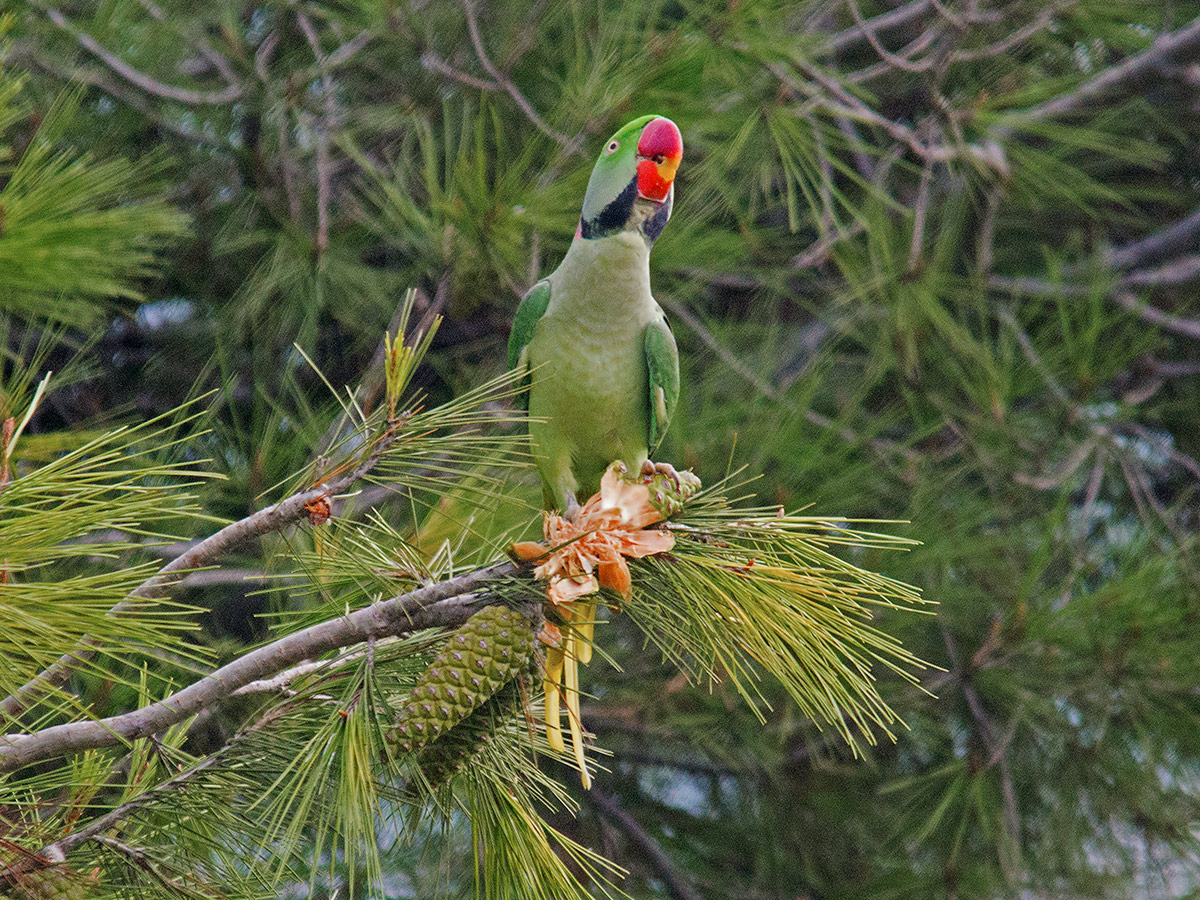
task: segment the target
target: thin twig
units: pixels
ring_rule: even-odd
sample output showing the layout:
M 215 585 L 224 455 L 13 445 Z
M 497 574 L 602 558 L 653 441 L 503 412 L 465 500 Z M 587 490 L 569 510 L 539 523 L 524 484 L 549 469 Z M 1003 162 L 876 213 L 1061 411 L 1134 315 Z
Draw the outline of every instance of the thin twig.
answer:
M 1014 48 L 1024 43 L 1038 33 L 1051 27 L 1054 22 L 1054 12 L 1052 8 L 1046 8 L 1041 10 L 1034 20 L 1002 39 L 983 47 L 954 51 L 948 60 L 953 63 L 994 58 L 1005 54 Z
M 1196 339 L 1200 339 L 1200 320 L 1182 317 L 1166 313 L 1137 298 L 1134 294 L 1124 291 L 1118 291 L 1113 294 L 1113 298 L 1117 303 L 1146 321 L 1172 332 Z
M 587 797 L 604 818 L 617 827 L 639 848 L 674 900 L 702 900 L 701 896 L 685 875 L 676 869 L 671 859 L 661 846 L 637 820 L 620 805 L 615 796 L 607 795 L 600 791 L 593 791 Z
M 687 308 L 668 297 L 660 295 L 657 301 L 691 328 L 698 338 L 738 374 L 752 385 L 764 396 L 771 400 L 785 404 L 790 409 L 798 408 L 785 395 L 784 391 L 768 383 L 720 343 L 716 338 Z M 823 429 L 835 431 L 842 439 L 852 444 L 863 443 L 862 437 L 851 428 L 837 425 L 833 420 L 812 409 L 804 409 L 803 414 L 807 421 Z M 919 454 L 911 449 L 882 438 L 872 438 L 865 443 L 886 456 L 901 455 L 911 464 L 919 461 Z
M 1132 271 L 1123 276 L 1122 283 L 1131 286 L 1156 286 L 1184 284 L 1200 278 L 1200 255 L 1190 255 L 1176 259 L 1157 267 Z
M 1071 91 L 1039 105 L 1006 115 L 1001 123 L 1018 123 L 1022 121 L 1037 121 L 1058 117 L 1087 108 L 1116 90 L 1162 69 L 1177 57 L 1200 48 L 1200 16 L 1181 29 L 1161 36 L 1146 50 L 1102 72 Z
M 706 346 L 719 356 L 728 366 L 757 389 L 762 395 L 774 401 L 782 400 L 782 396 L 778 389 L 764 380 L 746 364 L 721 344 L 703 324 L 684 306 L 668 297 L 660 296 L 657 300 L 674 315 L 688 326 Z
M 501 72 L 488 55 L 481 37 L 477 15 L 473 0 L 461 0 L 465 12 L 469 35 L 480 63 L 487 72 L 521 109 L 529 120 L 542 132 L 560 144 L 568 155 L 573 155 L 579 152 L 581 142 L 579 134 L 574 139 L 553 128 L 546 123 L 508 76 Z
M 904 27 L 921 18 L 932 8 L 932 0 L 914 0 L 889 12 L 866 20 L 866 30 L 857 26 L 832 34 L 824 46 L 834 53 L 842 53 L 867 41 L 865 30 L 876 36 L 883 32 Z
M 317 135 L 316 157 L 317 171 L 317 228 L 315 247 L 318 259 L 322 258 L 328 248 L 329 236 L 329 211 L 332 188 L 330 157 L 330 130 L 336 126 L 337 113 L 335 89 L 327 57 L 322 50 L 316 30 L 307 16 L 298 10 L 296 18 L 314 56 L 320 75 L 324 104 L 324 115 L 318 118 L 315 130 Z
M 1200 208 L 1186 217 L 1148 236 L 1114 248 L 1107 255 L 1107 260 L 1115 268 L 1131 268 L 1145 264 L 1177 250 L 1194 247 L 1200 240 Z
M 424 67 L 440 73 L 472 88 L 485 91 L 491 91 L 502 90 L 501 85 L 494 81 L 481 79 L 460 70 L 451 65 L 440 57 L 435 51 L 426 49 L 421 56 L 421 62 Z
M 919 182 L 918 190 L 914 205 L 913 224 L 906 270 L 911 273 L 916 271 L 922 260 L 924 248 L 925 232 L 930 203 L 930 198 L 933 170 L 933 163 L 926 159 Z M 929 120 L 927 130 L 932 131 L 933 123 Z
M 363 29 L 354 37 L 342 44 L 328 55 L 326 62 L 329 69 L 336 69 L 350 60 L 373 40 L 375 33 L 370 29 Z
M 902 56 L 893 53 L 883 46 L 875 32 L 864 18 L 856 0 L 846 0 L 857 26 L 869 44 L 885 63 L 894 68 L 913 73 L 927 72 L 934 64 L 932 60 L 926 59 L 915 62 Z
M 187 39 L 204 58 L 231 84 L 237 84 L 239 79 L 228 59 L 218 51 L 200 33 L 193 34 L 191 29 L 176 25 L 177 32 Z M 160 7 L 151 0 L 137 0 L 150 16 L 161 23 L 170 25 L 186 19 L 182 16 L 172 18 Z
M 45 5 L 41 0 L 30 0 L 34 5 L 41 9 L 54 25 L 74 37 L 79 44 L 99 59 L 115 73 L 150 94 L 189 105 L 224 105 L 242 96 L 242 88 L 236 82 L 219 91 L 197 91 L 165 84 L 143 73 L 129 65 L 103 46 L 90 35 L 75 26 L 55 7 Z

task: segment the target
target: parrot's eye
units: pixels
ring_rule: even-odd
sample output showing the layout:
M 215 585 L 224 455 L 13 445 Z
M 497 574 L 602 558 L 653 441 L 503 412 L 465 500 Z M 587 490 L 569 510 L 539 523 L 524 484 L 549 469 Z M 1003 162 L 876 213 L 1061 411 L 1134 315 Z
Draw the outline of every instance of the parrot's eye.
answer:
M 618 141 L 614 140 L 607 145 L 606 152 L 609 156 L 614 153 L 618 150 L 620 145 Z
M 652 158 L 653 162 L 657 164 L 662 164 L 665 160 L 665 155 L 661 154 L 655 154 Z

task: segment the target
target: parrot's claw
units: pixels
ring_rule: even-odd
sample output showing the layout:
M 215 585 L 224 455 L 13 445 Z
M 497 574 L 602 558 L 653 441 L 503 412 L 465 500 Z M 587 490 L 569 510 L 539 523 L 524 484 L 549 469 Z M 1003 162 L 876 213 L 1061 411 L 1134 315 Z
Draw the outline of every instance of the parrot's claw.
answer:
M 652 507 L 660 513 L 663 518 L 669 518 L 681 510 L 683 506 L 701 487 L 700 479 L 689 470 L 677 471 L 671 464 L 647 460 L 642 464 L 638 478 L 650 491 L 649 501 Z
M 648 480 L 653 479 L 656 474 L 660 474 L 671 479 L 677 492 L 681 489 L 681 482 L 679 473 L 671 464 L 663 462 L 655 462 L 648 459 L 642 463 L 641 473 L 643 477 Z
M 576 517 L 582 508 L 575 496 L 574 492 L 568 492 L 566 495 L 567 502 L 564 511 L 564 518 L 573 521 Z

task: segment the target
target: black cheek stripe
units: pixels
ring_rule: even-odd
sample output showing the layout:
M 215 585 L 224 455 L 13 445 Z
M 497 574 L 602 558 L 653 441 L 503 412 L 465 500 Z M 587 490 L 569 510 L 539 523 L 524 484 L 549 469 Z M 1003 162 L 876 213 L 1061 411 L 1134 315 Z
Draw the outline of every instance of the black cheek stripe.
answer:
M 643 223 L 642 230 L 648 242 L 652 245 L 662 231 L 670 217 L 673 204 L 673 195 L 668 195 L 667 199 L 653 215 Z
M 622 229 L 628 220 L 637 197 L 637 180 L 635 176 L 614 200 L 605 206 L 597 216 L 590 220 L 581 220 L 581 237 L 587 239 L 604 237 Z

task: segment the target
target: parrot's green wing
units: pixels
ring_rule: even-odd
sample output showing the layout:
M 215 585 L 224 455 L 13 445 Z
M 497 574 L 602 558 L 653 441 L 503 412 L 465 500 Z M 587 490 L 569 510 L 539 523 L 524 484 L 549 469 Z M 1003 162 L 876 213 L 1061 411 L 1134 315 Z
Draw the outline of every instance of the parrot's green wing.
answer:
M 649 447 L 652 452 L 663 438 L 674 414 L 679 395 L 679 365 L 677 347 L 672 333 L 664 316 L 648 325 L 644 332 L 644 346 L 649 378 Z
M 528 410 L 529 397 L 527 389 L 529 384 L 528 363 L 526 357 L 526 348 L 533 336 L 536 325 L 546 311 L 551 297 L 551 286 L 549 280 L 543 280 L 534 285 L 524 297 L 515 315 L 508 343 L 507 357 L 509 370 L 518 369 L 521 375 L 519 386 L 522 390 L 515 399 L 518 406 Z

